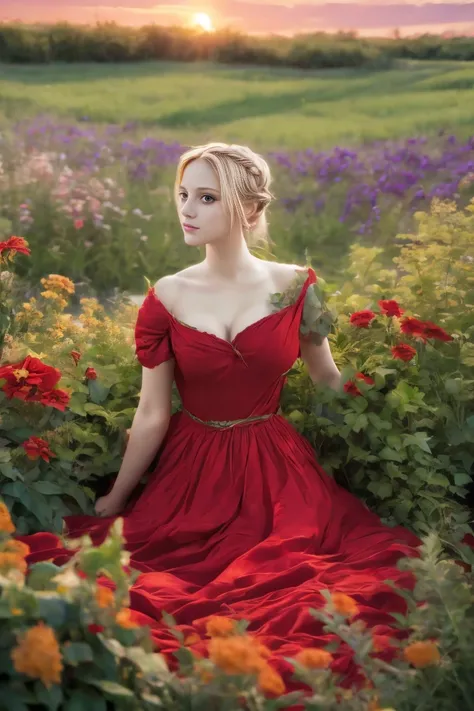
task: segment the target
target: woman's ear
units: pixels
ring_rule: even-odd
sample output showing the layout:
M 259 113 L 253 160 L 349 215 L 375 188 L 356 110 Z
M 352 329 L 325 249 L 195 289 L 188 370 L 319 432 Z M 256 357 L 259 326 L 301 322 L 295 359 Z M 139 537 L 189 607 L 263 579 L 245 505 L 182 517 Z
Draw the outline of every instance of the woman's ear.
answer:
M 245 215 L 248 223 L 251 228 L 255 227 L 257 223 L 258 213 L 258 207 L 257 203 L 252 203 L 245 207 Z

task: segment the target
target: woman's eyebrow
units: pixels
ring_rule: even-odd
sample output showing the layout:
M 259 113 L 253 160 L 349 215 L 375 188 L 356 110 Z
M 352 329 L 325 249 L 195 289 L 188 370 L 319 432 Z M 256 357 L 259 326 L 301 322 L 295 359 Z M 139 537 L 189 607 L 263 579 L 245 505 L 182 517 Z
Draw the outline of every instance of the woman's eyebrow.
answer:
M 217 189 L 206 187 L 199 187 L 195 189 L 197 190 L 208 191 L 216 192 L 217 194 L 218 190 Z M 180 189 L 186 190 L 186 188 L 184 186 L 180 185 L 179 188 Z

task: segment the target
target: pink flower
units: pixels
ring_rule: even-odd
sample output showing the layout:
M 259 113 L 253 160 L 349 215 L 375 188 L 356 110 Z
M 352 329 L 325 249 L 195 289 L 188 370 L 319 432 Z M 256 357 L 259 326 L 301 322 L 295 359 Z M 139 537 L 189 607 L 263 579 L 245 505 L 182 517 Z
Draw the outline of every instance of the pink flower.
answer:
M 75 221 L 74 219 L 74 228 L 78 230 L 83 228 L 84 224 L 84 220 L 80 219 L 76 219 Z

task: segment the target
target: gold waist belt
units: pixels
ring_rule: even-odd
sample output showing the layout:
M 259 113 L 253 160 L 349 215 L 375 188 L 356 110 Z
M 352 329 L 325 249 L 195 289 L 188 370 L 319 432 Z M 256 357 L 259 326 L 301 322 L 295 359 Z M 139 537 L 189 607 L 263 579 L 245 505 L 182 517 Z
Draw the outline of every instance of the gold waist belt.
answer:
M 195 421 L 213 428 L 224 429 L 228 429 L 240 424 L 244 424 L 266 420 L 276 415 L 282 413 L 280 409 L 275 413 L 273 413 L 234 420 L 222 421 L 209 420 L 207 421 L 199 418 L 184 408 L 183 407 L 183 412 L 187 414 L 189 417 Z

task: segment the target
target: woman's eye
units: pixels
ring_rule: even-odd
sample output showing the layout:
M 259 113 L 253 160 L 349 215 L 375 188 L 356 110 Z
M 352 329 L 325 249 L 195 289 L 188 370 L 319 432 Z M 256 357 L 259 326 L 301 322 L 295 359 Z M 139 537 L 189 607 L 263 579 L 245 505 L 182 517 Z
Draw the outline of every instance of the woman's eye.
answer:
M 210 198 L 213 203 L 215 200 L 215 198 L 213 196 L 209 195 L 203 195 L 203 198 Z

